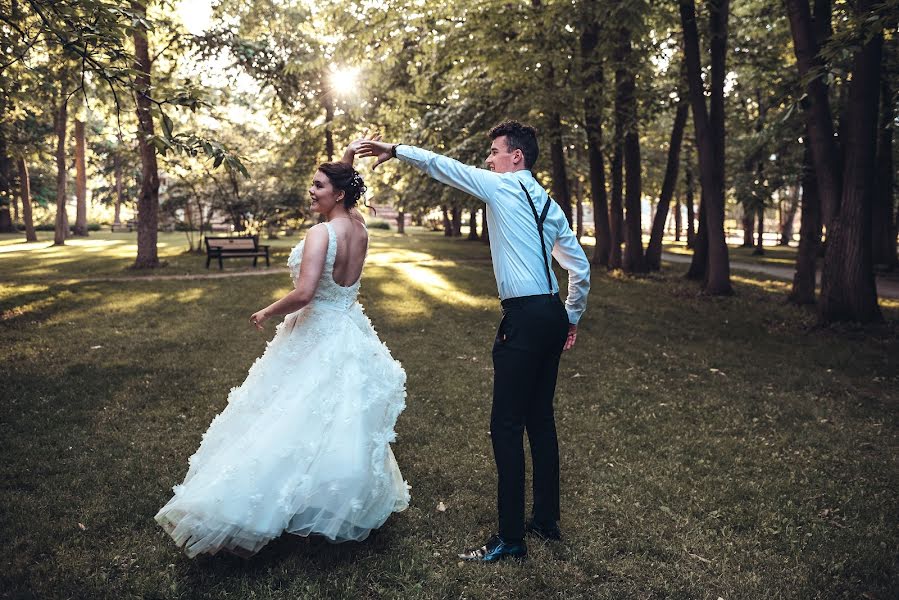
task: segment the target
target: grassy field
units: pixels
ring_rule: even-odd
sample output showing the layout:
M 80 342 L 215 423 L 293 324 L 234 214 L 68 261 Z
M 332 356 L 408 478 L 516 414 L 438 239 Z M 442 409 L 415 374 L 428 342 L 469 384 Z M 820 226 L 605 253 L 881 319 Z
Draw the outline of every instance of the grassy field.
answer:
M 4 368 L 0 431 L 4 451 L 0 471 L 0 598 L 700 598 L 895 598 L 899 592 L 899 303 L 884 302 L 885 326 L 816 328 L 811 313 L 782 303 L 787 283 L 739 275 L 734 298 L 706 298 L 681 277 L 685 265 L 667 266 L 661 275 L 636 279 L 597 271 L 577 347 L 563 359 L 556 402 L 562 457 L 564 543 L 530 545 L 531 559 L 523 564 L 460 565 L 455 552 L 483 541 L 495 528 L 495 475 L 488 434 L 491 380 L 490 349 L 499 313 L 487 247 L 420 231 L 404 237 L 376 230 L 360 297 L 377 330 L 408 372 L 408 401 L 397 427 L 396 457 L 412 488 L 412 504 L 364 543 L 336 545 L 289 536 L 275 541 L 250 561 L 227 556 L 188 560 L 152 520 L 184 473 L 206 427 L 273 333 L 259 334 L 246 325 L 248 315 L 288 289 L 289 277 L 280 268 L 295 239 L 277 240 L 272 274 L 224 279 L 157 280 L 126 269 L 133 258 L 134 234 L 97 234 L 63 249 L 0 237 L 0 355 Z M 159 250 L 170 266 L 155 274 L 204 274 L 204 257 L 184 254 L 183 235 L 165 234 Z M 232 260 L 226 272 L 246 270 Z

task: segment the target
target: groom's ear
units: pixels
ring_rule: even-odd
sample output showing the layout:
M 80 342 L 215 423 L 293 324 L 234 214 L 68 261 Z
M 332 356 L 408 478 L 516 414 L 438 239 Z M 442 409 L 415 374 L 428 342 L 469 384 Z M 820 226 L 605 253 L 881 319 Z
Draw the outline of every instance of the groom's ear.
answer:
M 524 159 L 522 150 L 517 148 L 513 151 L 513 163 L 516 164 L 523 161 L 523 159 Z

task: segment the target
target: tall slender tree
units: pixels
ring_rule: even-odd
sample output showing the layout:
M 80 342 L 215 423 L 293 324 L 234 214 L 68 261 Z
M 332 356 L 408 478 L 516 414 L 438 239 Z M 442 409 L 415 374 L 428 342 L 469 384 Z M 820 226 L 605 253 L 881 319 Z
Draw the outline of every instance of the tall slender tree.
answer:
M 700 179 L 702 187 L 702 200 L 700 208 L 700 240 L 705 233 L 707 248 L 707 263 L 704 275 L 704 292 L 713 295 L 724 295 L 732 293 L 728 253 L 724 232 L 725 150 L 724 88 L 726 72 L 727 26 L 730 0 L 708 0 L 711 65 L 710 76 L 710 105 L 706 106 L 694 0 L 680 0 L 680 13 L 684 36 L 684 50 L 693 120 L 700 165 Z

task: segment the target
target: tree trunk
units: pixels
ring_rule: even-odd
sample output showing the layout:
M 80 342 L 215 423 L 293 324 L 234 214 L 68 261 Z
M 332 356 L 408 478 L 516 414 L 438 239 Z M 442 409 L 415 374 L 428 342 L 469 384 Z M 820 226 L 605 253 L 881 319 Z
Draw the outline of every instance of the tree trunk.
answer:
M 814 304 L 816 287 L 816 265 L 821 239 L 821 211 L 818 193 L 818 181 L 815 175 L 810 145 L 807 136 L 803 145 L 804 151 L 801 179 L 802 183 L 801 201 L 802 213 L 800 228 L 800 239 L 796 262 L 796 268 L 791 291 L 788 297 L 789 302 L 800 305 Z
M 462 209 L 457 206 L 452 206 L 452 233 L 453 237 L 461 237 L 462 217 Z
M 572 223 L 572 205 L 565 160 L 561 121 L 559 113 L 555 112 L 550 115 L 550 152 L 552 175 L 552 185 L 553 199 L 561 206 L 570 227 Z
M 586 131 L 588 146 L 589 176 L 591 196 L 593 203 L 595 238 L 595 245 L 591 263 L 604 266 L 608 266 L 610 255 L 610 227 L 608 201 L 606 187 L 604 158 L 602 152 L 602 107 L 599 93 L 587 92 L 584 97 L 584 107 Z M 601 84 L 603 80 L 602 69 L 599 69 L 595 76 L 595 83 Z
M 754 212 L 747 204 L 749 203 L 745 203 L 741 206 L 743 214 L 741 220 L 743 228 L 743 242 L 741 247 L 746 248 L 751 248 L 754 244 L 755 223 Z
M 154 133 L 154 127 L 151 111 L 151 101 L 149 96 L 151 88 L 151 66 L 146 28 L 138 22 L 133 31 L 135 51 L 135 90 L 138 125 L 138 145 L 142 168 L 141 186 L 137 202 L 138 216 L 137 256 L 134 264 L 134 268 L 155 268 L 160 266 L 157 250 L 159 198 L 158 200 L 159 180 L 155 148 L 150 142 Z M 145 15 L 145 6 L 139 2 L 133 0 L 130 7 L 142 19 Z
M 441 208 L 443 220 L 444 234 L 445 237 L 452 237 L 453 233 L 453 229 L 449 214 L 449 210 L 446 205 L 442 205 Z
M 678 177 L 681 146 L 688 115 L 689 106 L 685 101 L 681 101 L 677 107 L 671 135 L 665 173 L 659 201 L 653 223 L 646 255 L 647 266 L 649 270 L 659 270 L 661 264 L 662 246 L 664 227 L 668 217 L 670 201 L 674 193 Z M 676 235 L 679 239 L 680 220 L 677 206 L 675 210 Z
M 114 176 L 115 192 L 114 215 L 114 223 L 118 225 L 121 223 L 120 215 L 123 196 L 123 180 L 121 158 L 117 150 L 114 156 Z M 202 214 L 201 216 L 201 224 L 202 222 Z
M 610 213 L 609 217 L 610 225 L 610 251 L 608 265 L 608 269 L 620 269 L 622 265 L 622 254 L 621 245 L 623 241 L 623 173 L 622 146 L 621 142 L 616 142 L 611 162 L 611 178 L 612 182 L 611 189 Z M 616 121 L 616 130 L 618 130 L 618 125 Z M 616 140 L 620 139 L 616 133 Z
M 79 119 L 76 118 L 74 122 L 75 128 L 75 157 L 76 179 L 76 218 L 73 232 L 75 236 L 79 236 L 84 237 L 88 236 L 87 222 L 86 183 L 86 154 L 85 123 Z
M 686 276 L 689 280 L 704 281 L 707 275 L 708 259 L 708 242 L 706 208 L 707 202 L 704 194 L 701 194 L 698 215 L 698 225 L 697 232 L 694 238 L 693 253 L 691 263 Z
M 881 116 L 877 149 L 875 187 L 873 198 L 873 263 L 891 271 L 899 265 L 897 254 L 897 224 L 894 220 L 894 198 L 895 172 L 893 166 L 893 135 L 892 122 L 893 118 L 892 95 L 887 78 L 884 76 L 881 88 Z
M 25 228 L 26 242 L 36 242 L 37 238 L 33 223 L 30 187 L 30 181 L 26 162 L 24 158 L 18 158 L 18 169 L 22 207 L 22 212 Z
M 763 239 L 764 233 L 764 204 L 760 203 L 757 208 L 758 228 L 757 242 L 752 255 L 764 255 Z
M 399 234 L 405 234 L 405 214 L 403 210 L 398 210 L 397 217 L 397 230 Z
M 13 161 L 9 154 L 5 136 L 0 131 L 0 233 L 14 233 L 16 230 L 12 215 L 11 209 L 15 204 L 15 200 L 13 166 Z M 3 201 L 8 199 L 8 204 Z
M 575 196 L 576 219 L 576 236 L 579 242 L 584 233 L 584 217 L 583 194 L 583 189 L 578 179 L 574 183 L 575 191 L 574 198 Z
M 68 234 L 68 220 L 66 210 L 67 181 L 66 160 L 65 152 L 66 148 L 67 106 L 67 99 L 63 88 L 64 84 L 60 83 L 60 89 L 59 104 L 55 112 L 54 127 L 57 139 L 56 156 L 57 175 L 56 182 L 56 213 L 54 239 L 54 245 L 64 245 Z
M 329 93 L 324 93 L 322 97 L 325 110 L 325 152 L 328 162 L 334 161 L 334 145 L 332 129 L 331 129 L 334 116 L 334 104 L 332 95 Z
M 680 12 L 684 33 L 684 44 L 695 133 L 700 162 L 700 177 L 703 193 L 701 224 L 707 238 L 707 267 L 704 282 L 704 292 L 713 295 L 726 295 L 732 293 L 728 253 L 724 230 L 724 176 L 725 172 L 724 151 L 725 131 L 724 108 L 724 85 L 726 74 L 727 25 L 729 10 L 729 0 L 709 0 L 709 24 L 711 53 L 710 90 L 710 106 L 706 107 L 699 47 L 699 39 L 695 15 L 695 4 L 693 0 L 680 0 Z
M 674 234 L 676 242 L 680 242 L 681 238 L 682 226 L 683 228 L 680 200 L 680 196 L 675 196 L 674 213 L 674 227 L 675 229 Z
M 692 154 L 690 150 L 692 146 L 688 145 L 687 148 L 685 164 L 685 204 L 687 224 L 686 234 L 687 240 L 687 248 L 692 249 L 695 245 L 695 241 L 696 233 L 695 229 L 696 217 L 696 212 L 694 208 L 694 184 Z
M 790 187 L 796 191 L 794 192 L 787 201 L 781 203 L 780 237 L 779 242 L 779 246 L 788 246 L 792 242 L 795 222 L 795 218 L 799 205 L 799 185 Z
M 825 78 L 816 76 L 810 79 L 806 87 L 805 112 L 809 142 L 811 148 L 822 211 L 822 218 L 830 236 L 830 223 L 838 206 L 843 186 L 840 153 L 834 134 L 832 115 Z M 829 22 L 829 0 L 817 1 L 814 23 L 810 11 L 808 0 L 785 0 L 800 77 L 807 80 L 810 72 L 823 71 L 825 68 L 819 55 L 819 50 L 823 42 L 821 38 L 829 28 L 829 24 L 822 23 L 825 19 Z
M 477 209 L 470 209 L 469 228 L 469 233 L 467 239 L 470 240 L 475 240 L 479 239 L 477 227 Z
M 647 272 L 642 243 L 641 164 L 637 117 L 637 103 L 635 93 L 635 77 L 632 64 L 631 32 L 628 27 L 623 25 L 618 28 L 615 55 L 616 68 L 615 75 L 615 110 L 616 126 L 623 135 L 622 141 L 625 176 L 625 185 L 624 206 L 625 210 L 624 231 L 625 248 L 622 266 L 625 272 L 634 273 Z
M 882 62 L 883 30 L 867 40 L 854 57 L 847 115 L 842 194 L 829 231 L 822 274 L 822 285 L 819 317 L 821 322 L 846 321 L 872 322 L 883 320 L 878 305 L 871 253 L 871 204 L 877 136 L 878 108 Z M 859 0 L 857 10 L 862 19 L 870 15 L 871 0 Z M 813 155 L 817 157 L 819 145 L 813 145 Z

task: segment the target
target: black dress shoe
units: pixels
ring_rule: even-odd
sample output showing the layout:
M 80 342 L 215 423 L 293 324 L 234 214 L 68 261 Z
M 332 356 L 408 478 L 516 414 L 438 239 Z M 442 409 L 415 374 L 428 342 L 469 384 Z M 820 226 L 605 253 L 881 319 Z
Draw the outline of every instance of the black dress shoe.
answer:
M 499 535 L 494 535 L 489 539 L 485 545 L 480 548 L 469 550 L 458 555 L 462 560 L 488 563 L 497 562 L 509 558 L 517 560 L 524 560 L 527 556 L 527 548 L 524 541 L 511 543 L 504 541 Z
M 538 538 L 545 541 L 559 541 L 563 538 L 559 527 L 556 523 L 545 525 L 532 520 L 526 525 L 526 533 L 533 535 Z

